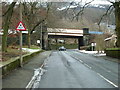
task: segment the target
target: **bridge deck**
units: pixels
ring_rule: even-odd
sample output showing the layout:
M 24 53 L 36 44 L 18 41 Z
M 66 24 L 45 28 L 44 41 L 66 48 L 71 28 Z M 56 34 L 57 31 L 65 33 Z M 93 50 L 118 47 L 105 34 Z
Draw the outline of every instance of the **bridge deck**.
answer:
M 53 37 L 58 36 L 65 37 L 63 36 L 67 37 L 65 36 L 72 37 L 79 37 L 83 36 L 83 30 L 75 29 L 67 29 L 53 28 L 47 28 L 48 34 L 48 36 L 55 36 Z

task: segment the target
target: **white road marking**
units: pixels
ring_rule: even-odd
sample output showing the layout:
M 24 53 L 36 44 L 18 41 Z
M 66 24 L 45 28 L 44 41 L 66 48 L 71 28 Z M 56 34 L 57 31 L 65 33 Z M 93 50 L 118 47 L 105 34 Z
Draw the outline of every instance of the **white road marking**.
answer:
M 91 69 L 93 67 L 91 67 L 85 63 L 81 60 L 75 57 L 75 56 L 69 55 L 79 61 L 89 68 Z
M 74 57 L 76 59 L 82 63 L 86 66 L 91 69 L 92 67 L 91 67 L 82 61 L 82 60 L 78 59 L 78 58 Z M 73 57 L 73 56 L 72 56 Z
M 70 56 L 79 61 L 82 63 L 84 62 L 78 58 L 77 58 L 74 56 L 70 55 Z M 68 53 L 68 52 L 67 51 L 67 53 Z
M 105 77 L 98 73 L 97 73 L 99 76 L 112 85 L 117 88 L 118 86 L 109 80 L 105 78 Z M 93 67 L 91 67 L 85 63 L 81 60 L 75 57 L 74 58 L 76 59 L 82 63 L 86 66 L 91 69 Z M 107 72 L 112 72 L 108 70 Z M 73 57 L 74 56 L 70 55 L 71 56 Z
M 110 72 L 112 71 L 108 71 L 106 72 Z
M 84 65 L 91 69 L 92 68 L 88 65 L 84 63 Z
M 79 61 L 83 63 L 82 59 L 81 61 L 80 59 Z
M 109 80 L 105 78 L 105 77 L 98 73 L 96 73 L 106 81 L 115 87 L 119 87 L 118 86 Z

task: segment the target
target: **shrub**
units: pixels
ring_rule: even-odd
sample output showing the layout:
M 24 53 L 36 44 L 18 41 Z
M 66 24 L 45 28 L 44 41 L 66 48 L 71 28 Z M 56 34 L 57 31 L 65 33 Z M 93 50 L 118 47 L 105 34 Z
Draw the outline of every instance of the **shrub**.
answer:
M 107 56 L 110 56 L 111 57 L 120 59 L 120 48 L 107 48 L 105 51 Z

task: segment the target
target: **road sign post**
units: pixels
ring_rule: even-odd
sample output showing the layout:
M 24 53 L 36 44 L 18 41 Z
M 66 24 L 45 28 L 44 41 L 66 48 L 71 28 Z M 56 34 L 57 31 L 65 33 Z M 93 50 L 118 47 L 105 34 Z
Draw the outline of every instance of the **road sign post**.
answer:
M 26 29 L 23 23 L 21 22 L 23 21 L 20 21 L 16 28 L 16 30 L 20 31 L 20 66 L 23 67 L 23 63 L 21 62 L 23 62 L 22 53 L 22 31 L 25 31 Z
M 20 66 L 23 67 L 23 63 L 21 62 L 23 62 L 22 51 L 22 31 L 20 31 Z
M 20 31 L 20 66 L 23 67 L 23 63 L 21 62 L 23 62 L 22 51 L 22 31 Z M 20 1 L 20 21 L 22 21 L 22 3 Z M 18 24 L 18 26 L 19 26 L 19 25 Z
M 25 31 L 26 29 L 22 21 L 20 21 L 17 26 L 16 29 L 16 30 L 20 31 L 20 66 L 23 67 L 23 63 L 21 62 L 23 62 L 22 53 L 22 31 Z
M 22 21 L 22 4 L 20 2 L 20 21 L 17 26 L 16 29 L 16 30 L 20 31 L 20 66 L 23 67 L 23 63 L 22 50 L 22 31 L 25 31 L 26 29 Z

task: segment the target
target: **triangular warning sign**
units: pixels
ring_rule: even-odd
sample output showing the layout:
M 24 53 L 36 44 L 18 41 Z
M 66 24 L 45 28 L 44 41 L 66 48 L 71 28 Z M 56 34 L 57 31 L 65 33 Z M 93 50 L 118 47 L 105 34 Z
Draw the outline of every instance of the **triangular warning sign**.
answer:
M 17 30 L 21 31 L 25 31 L 26 29 L 23 23 L 21 22 L 23 21 L 20 21 L 17 26 L 16 29 Z

